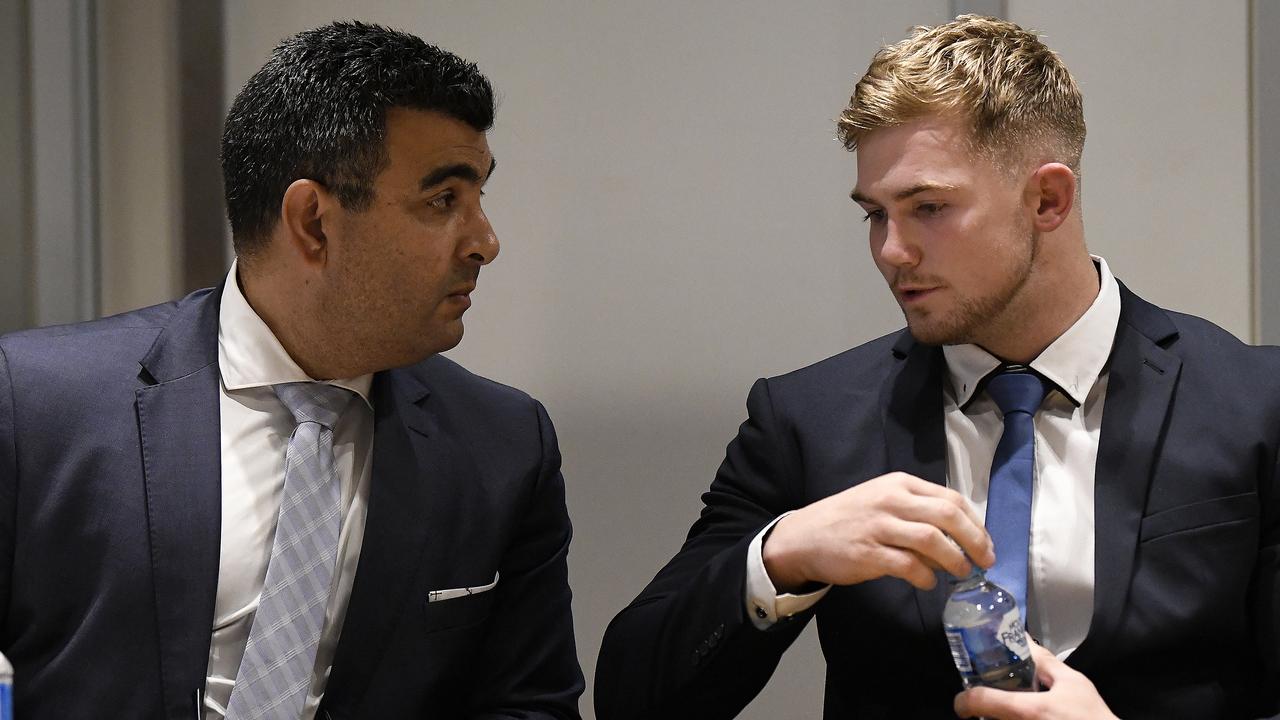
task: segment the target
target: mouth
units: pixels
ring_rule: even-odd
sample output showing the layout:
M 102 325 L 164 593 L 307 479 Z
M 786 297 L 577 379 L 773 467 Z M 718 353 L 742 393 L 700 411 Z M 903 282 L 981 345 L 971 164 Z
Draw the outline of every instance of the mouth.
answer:
M 472 284 L 455 289 L 447 295 L 446 300 L 461 305 L 465 308 L 471 305 L 470 293 L 474 291 L 476 287 L 473 283 Z
M 931 296 L 941 289 L 941 286 L 900 286 L 895 289 L 895 293 L 903 304 L 912 304 L 923 300 Z

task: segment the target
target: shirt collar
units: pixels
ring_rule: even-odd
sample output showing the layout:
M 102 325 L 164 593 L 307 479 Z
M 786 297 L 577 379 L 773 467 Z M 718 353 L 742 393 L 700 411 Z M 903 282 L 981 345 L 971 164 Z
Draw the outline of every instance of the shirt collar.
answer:
M 219 370 L 224 387 L 229 391 L 276 385 L 281 383 L 313 381 L 290 356 L 267 325 L 248 303 L 238 284 L 237 262 L 233 261 L 224 286 L 219 308 L 218 353 Z M 329 384 L 344 388 L 356 393 L 372 408 L 369 398 L 373 374 L 366 374 L 355 378 L 328 380 Z
M 1050 381 L 1076 406 L 1081 406 L 1104 368 L 1111 351 L 1118 325 L 1121 306 L 1118 284 L 1104 259 L 1098 256 L 1092 256 L 1098 272 L 1100 283 L 1099 291 L 1093 302 L 1082 316 L 1030 363 L 1030 367 Z M 947 345 L 943 348 L 953 393 L 958 406 L 963 407 L 973 398 L 982 379 L 1001 365 L 1001 361 L 976 344 Z

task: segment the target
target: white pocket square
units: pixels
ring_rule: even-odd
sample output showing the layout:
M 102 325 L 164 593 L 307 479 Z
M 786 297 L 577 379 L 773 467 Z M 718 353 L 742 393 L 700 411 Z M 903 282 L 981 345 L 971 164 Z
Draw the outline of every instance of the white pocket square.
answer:
M 491 590 L 498 584 L 500 573 L 495 572 L 495 576 L 492 582 L 486 585 L 448 589 L 436 590 L 430 591 L 428 595 L 428 602 L 431 603 L 478 594 Z

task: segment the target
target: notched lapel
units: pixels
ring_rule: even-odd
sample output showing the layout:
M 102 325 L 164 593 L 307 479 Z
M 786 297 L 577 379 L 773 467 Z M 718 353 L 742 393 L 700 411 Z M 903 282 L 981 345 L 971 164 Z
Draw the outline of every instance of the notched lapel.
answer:
M 1140 299 L 1121 286 L 1122 314 L 1108 367 L 1108 381 L 1095 474 L 1095 567 L 1094 612 L 1087 637 L 1067 661 L 1081 670 L 1107 656 L 1109 642 L 1115 637 L 1129 595 L 1141 523 L 1152 478 L 1152 467 L 1163 443 L 1165 425 L 1181 369 L 1181 358 L 1164 348 L 1178 333 L 1164 312 Z
M 213 291 L 183 301 L 142 362 L 142 380 L 156 383 L 136 390 L 136 406 L 144 473 L 164 704 L 168 718 L 189 717 L 193 710 L 191 699 L 196 690 L 204 686 L 214 614 L 219 558 L 221 512 L 219 374 L 216 362 L 217 310 L 221 292 Z
M 906 472 L 941 485 L 946 485 L 946 447 L 942 389 L 944 362 L 940 348 L 916 343 L 908 338 L 898 343 L 893 352 L 901 355 L 900 368 L 886 383 L 882 390 L 881 400 L 885 438 L 890 470 Z
M 893 351 L 900 359 L 900 370 L 884 385 L 881 402 L 886 446 L 890 470 L 905 472 L 940 485 L 946 485 L 946 441 L 943 411 L 943 379 L 945 365 L 940 347 L 917 344 L 905 330 Z M 939 573 L 939 583 L 930 591 L 915 590 L 921 623 L 927 634 L 936 634 L 942 643 L 941 618 L 947 592 L 946 576 Z

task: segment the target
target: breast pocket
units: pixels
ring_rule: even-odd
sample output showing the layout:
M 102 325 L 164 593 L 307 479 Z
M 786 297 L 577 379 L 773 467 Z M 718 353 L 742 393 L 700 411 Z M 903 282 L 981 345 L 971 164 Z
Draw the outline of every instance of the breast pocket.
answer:
M 453 628 L 463 628 L 483 622 L 491 612 L 500 578 L 496 572 L 491 581 L 475 585 L 439 589 L 430 591 L 424 604 L 424 621 L 427 632 L 436 632 Z
M 1158 512 L 1143 518 L 1140 533 L 1140 542 L 1144 544 L 1152 543 L 1184 532 L 1197 531 L 1223 525 L 1256 521 L 1259 515 L 1257 493 L 1249 492 L 1179 506 Z

